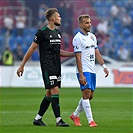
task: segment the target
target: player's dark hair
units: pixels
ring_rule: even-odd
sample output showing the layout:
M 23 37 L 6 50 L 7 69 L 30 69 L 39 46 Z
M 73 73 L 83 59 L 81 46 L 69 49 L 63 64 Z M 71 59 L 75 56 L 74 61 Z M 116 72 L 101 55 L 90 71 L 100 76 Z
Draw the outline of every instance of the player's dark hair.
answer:
M 91 17 L 87 14 L 83 14 L 81 15 L 80 15 L 78 19 L 79 23 L 82 23 L 84 18 L 89 18 Z
M 45 13 L 45 15 L 48 21 L 49 21 L 52 15 L 56 12 L 57 12 L 59 11 L 55 8 L 49 8 Z

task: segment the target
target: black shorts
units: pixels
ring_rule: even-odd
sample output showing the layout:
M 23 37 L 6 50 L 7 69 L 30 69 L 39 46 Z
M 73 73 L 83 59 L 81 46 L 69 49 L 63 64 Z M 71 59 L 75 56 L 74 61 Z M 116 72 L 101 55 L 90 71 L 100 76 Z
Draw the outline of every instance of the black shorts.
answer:
M 61 85 L 61 73 L 55 74 L 51 74 L 47 72 L 49 71 L 44 71 L 46 72 L 42 72 L 43 79 L 44 83 L 46 89 L 50 89 L 56 86 L 58 86 L 60 89 Z

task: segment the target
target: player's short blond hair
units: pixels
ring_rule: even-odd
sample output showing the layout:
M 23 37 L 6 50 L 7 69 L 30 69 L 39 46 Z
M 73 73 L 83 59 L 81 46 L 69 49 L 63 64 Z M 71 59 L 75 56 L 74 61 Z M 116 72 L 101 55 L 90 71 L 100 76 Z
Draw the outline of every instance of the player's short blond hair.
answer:
M 78 17 L 78 22 L 81 23 L 82 23 L 84 18 L 89 18 L 91 17 L 87 14 L 83 14 Z
M 58 13 L 58 12 L 57 8 L 49 8 L 45 13 L 45 15 L 48 21 L 49 21 L 52 15 L 56 12 Z

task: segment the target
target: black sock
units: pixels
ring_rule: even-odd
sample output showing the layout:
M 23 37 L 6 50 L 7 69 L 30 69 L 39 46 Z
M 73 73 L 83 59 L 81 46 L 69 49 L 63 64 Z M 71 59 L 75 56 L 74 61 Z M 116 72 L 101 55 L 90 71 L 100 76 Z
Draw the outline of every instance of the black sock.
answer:
M 55 117 L 55 118 L 60 117 L 60 111 L 59 98 L 59 94 L 55 94 L 51 96 L 51 101 L 52 107 Z
M 51 98 L 46 96 L 45 96 L 40 105 L 40 108 L 38 114 L 41 116 L 43 116 L 46 111 L 48 108 L 51 102 Z

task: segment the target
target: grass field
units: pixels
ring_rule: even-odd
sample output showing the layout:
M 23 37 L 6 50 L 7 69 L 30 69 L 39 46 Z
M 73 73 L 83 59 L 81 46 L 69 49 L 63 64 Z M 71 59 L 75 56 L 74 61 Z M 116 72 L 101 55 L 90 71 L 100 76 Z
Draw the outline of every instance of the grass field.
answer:
M 55 127 L 55 119 L 50 105 L 50 107 L 44 116 L 43 121 L 49 126 L 45 127 L 38 127 L 32 125 L 33 120 L 38 110 L 39 106 L 44 94 L 44 88 L 0 88 L 0 133 L 129 133 L 133 132 L 132 115 L 132 88 L 98 88 L 96 89 L 94 98 L 91 102 L 93 113 L 94 118 L 98 125 L 98 127 L 94 128 L 90 128 L 87 123 L 87 120 L 83 111 L 81 115 L 80 115 L 82 127 L 75 127 L 69 117 L 76 107 L 79 100 L 81 96 L 81 94 L 78 88 L 62 88 L 60 91 L 60 97 L 61 113 L 63 120 L 70 124 L 70 127 Z

